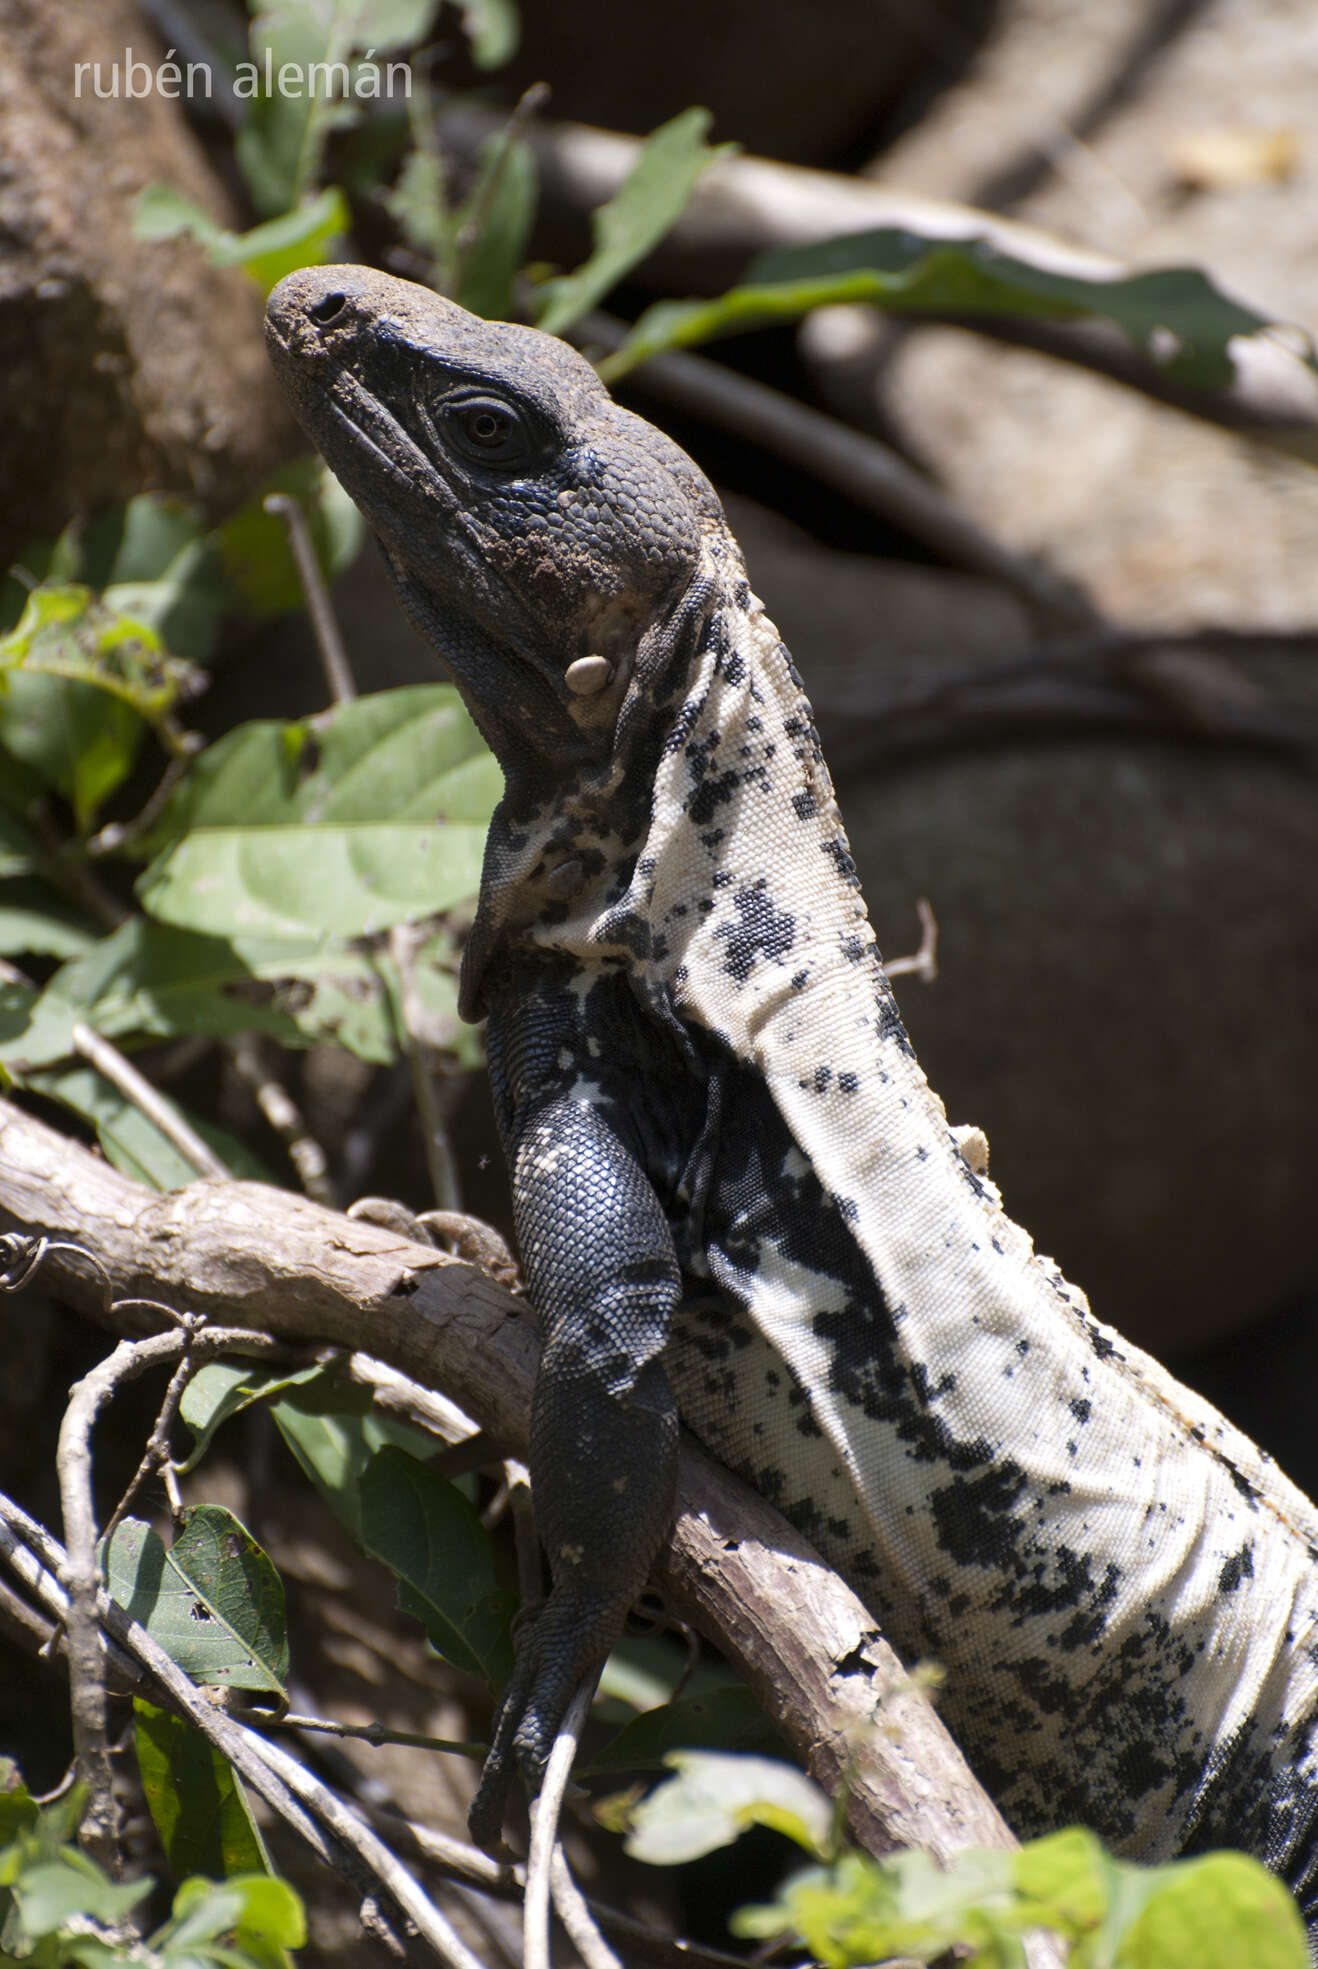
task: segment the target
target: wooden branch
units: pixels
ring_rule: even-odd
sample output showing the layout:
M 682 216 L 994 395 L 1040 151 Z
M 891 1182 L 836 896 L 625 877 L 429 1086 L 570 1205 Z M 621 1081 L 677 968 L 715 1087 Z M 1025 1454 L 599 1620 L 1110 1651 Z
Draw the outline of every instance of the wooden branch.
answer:
M 202 1181 L 165 1196 L 150 1190 L 9 1103 L 0 1101 L 0 1220 L 63 1242 L 44 1262 L 42 1281 L 103 1325 L 109 1320 L 104 1272 L 116 1297 L 147 1297 L 299 1344 L 317 1342 L 358 1350 L 439 1388 L 514 1453 L 524 1455 L 537 1345 L 527 1306 L 473 1266 L 393 1233 L 259 1183 Z M 828 1790 L 850 1787 L 850 1825 L 862 1845 L 877 1853 L 916 1844 L 943 1860 L 969 1845 L 1011 1845 L 1012 1836 L 923 1696 L 915 1691 L 863 1605 L 775 1510 L 690 1444 L 685 1444 L 679 1494 L 680 1519 L 657 1581 L 674 1606 L 718 1643 Z M 1039 1966 L 1057 1959 L 1042 1944 L 1030 1959 Z M 124 1323 L 139 1332 L 144 1315 L 126 1308 Z M 84 1244 L 97 1263 L 66 1248 Z

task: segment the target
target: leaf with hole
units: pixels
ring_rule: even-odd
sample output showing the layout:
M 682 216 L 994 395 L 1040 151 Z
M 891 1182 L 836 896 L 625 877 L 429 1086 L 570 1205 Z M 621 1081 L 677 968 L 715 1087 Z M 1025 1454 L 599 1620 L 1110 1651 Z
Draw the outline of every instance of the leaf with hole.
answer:
M 199 1683 L 283 1694 L 289 1666 L 282 1581 L 270 1560 L 239 1520 L 221 1506 L 205 1505 L 186 1512 L 182 1530 L 168 1549 L 149 1525 L 132 1518 L 123 1519 L 102 1551 L 102 1567 L 110 1595 Z

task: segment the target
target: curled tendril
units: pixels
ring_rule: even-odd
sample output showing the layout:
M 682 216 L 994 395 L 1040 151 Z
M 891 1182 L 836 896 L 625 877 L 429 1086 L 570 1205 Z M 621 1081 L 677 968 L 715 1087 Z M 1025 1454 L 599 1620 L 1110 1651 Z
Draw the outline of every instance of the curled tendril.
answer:
M 26 1233 L 10 1233 L 0 1235 L 0 1292 L 13 1293 L 27 1284 L 39 1267 L 50 1249 L 50 1242 L 45 1236 Z
M 63 1240 L 49 1238 L 42 1233 L 12 1232 L 0 1235 L 0 1293 L 14 1293 L 28 1284 L 46 1258 L 56 1252 L 71 1254 L 85 1261 L 96 1273 L 103 1288 L 107 1309 L 113 1304 L 112 1282 L 104 1265 L 94 1252 L 81 1245 Z

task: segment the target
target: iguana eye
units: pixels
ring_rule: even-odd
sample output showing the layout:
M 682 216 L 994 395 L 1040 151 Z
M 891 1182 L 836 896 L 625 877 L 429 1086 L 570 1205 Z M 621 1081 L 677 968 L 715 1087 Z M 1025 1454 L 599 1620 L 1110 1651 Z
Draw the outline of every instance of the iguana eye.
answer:
M 527 435 L 521 418 L 511 406 L 495 398 L 468 397 L 445 405 L 450 433 L 458 449 L 480 462 L 509 463 L 519 461 L 527 449 Z

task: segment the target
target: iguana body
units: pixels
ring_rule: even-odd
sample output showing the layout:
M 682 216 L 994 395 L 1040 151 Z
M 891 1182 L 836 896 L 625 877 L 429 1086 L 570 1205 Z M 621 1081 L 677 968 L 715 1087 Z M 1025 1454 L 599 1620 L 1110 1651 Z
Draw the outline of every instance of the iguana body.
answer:
M 1250 1442 L 1091 1314 L 970 1168 L 914 1058 L 880 963 L 799 678 L 754 596 L 714 494 L 684 453 L 609 399 L 588 364 L 536 331 L 482 323 L 426 291 L 359 268 L 295 274 L 271 298 L 272 349 L 303 423 L 378 532 L 406 604 L 446 659 L 506 772 L 462 987 L 468 1015 L 488 1012 L 490 1058 L 526 1273 L 546 1339 L 533 1420 L 533 1488 L 554 1591 L 520 1655 L 474 1822 L 495 1827 L 511 1749 L 534 1775 L 570 1694 L 612 1641 L 670 1520 L 677 1417 L 803 1528 L 862 1595 L 899 1649 L 945 1664 L 944 1714 L 1010 1821 L 1024 1834 L 1078 1818 L 1140 1857 L 1239 1843 L 1282 1871 L 1311 1915 L 1318 1900 L 1312 1719 L 1318 1700 L 1318 1516 Z

